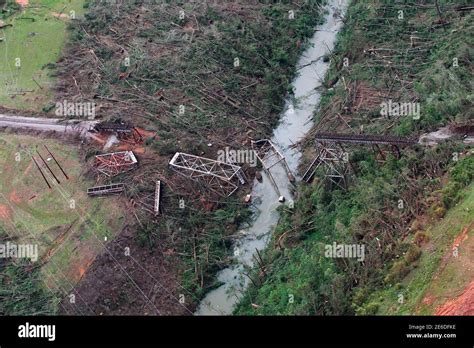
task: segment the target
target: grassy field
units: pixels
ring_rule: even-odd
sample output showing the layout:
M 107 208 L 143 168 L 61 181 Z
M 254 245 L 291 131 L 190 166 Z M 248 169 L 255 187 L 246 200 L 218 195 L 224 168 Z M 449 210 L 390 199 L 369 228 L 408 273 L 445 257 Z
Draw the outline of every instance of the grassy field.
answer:
M 473 243 L 472 236 L 473 228 L 472 213 L 474 209 L 474 183 L 465 189 L 464 198 L 454 208 L 450 209 L 444 218 L 440 221 L 427 226 L 426 232 L 431 240 L 422 248 L 423 252 L 416 266 L 399 285 L 376 293 L 371 297 L 373 301 L 379 304 L 379 314 L 391 315 L 395 314 L 402 315 L 410 314 L 431 315 L 435 314 L 436 308 L 450 299 L 458 296 L 468 285 L 474 277 L 474 267 L 472 267 L 472 259 Z M 458 239 L 460 243 L 456 257 L 453 253 L 453 246 Z M 398 301 L 399 295 L 403 295 L 403 301 Z M 467 238 L 458 238 L 465 233 Z
M 54 64 L 60 56 L 67 35 L 66 28 L 67 24 L 70 20 L 71 10 L 78 19 L 84 12 L 83 5 L 85 0 L 31 0 L 28 6 L 19 10 L 9 17 L 3 19 L 6 24 L 13 25 L 0 30 L 0 60 L 0 105 L 21 109 L 40 110 L 52 102 L 53 94 L 51 90 L 54 80 L 50 75 L 50 71 L 47 67 L 48 64 Z M 20 66 L 16 66 L 19 60 Z
M 84 181 L 80 176 L 81 169 L 76 148 L 51 140 L 38 140 L 34 137 L 23 135 L 3 135 L 0 139 L 0 224 L 10 237 L 17 238 L 17 243 L 29 243 L 38 244 L 42 273 L 47 286 L 52 289 L 67 292 L 82 276 L 95 257 L 103 248 L 103 243 L 113 237 L 112 231 L 119 231 L 123 217 L 116 207 L 117 201 L 112 198 L 91 200 L 85 193 L 87 187 L 93 184 Z M 52 188 L 48 187 L 31 158 L 31 153 L 41 163 L 36 151 L 40 152 L 59 180 L 59 185 L 43 165 L 43 170 Z M 54 162 L 49 157 L 43 144 L 47 145 L 64 168 L 70 179 L 66 180 Z

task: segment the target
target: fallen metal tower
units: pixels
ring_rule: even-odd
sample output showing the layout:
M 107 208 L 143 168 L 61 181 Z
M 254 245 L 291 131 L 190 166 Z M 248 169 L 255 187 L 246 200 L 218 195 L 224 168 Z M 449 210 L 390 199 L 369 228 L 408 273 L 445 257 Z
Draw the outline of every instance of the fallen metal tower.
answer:
M 379 155 L 385 160 L 385 153 L 380 149 L 379 145 L 390 145 L 397 158 L 401 156 L 399 146 L 403 146 L 416 144 L 418 142 L 411 138 L 387 135 L 342 134 L 332 133 L 319 133 L 314 136 L 317 154 L 305 172 L 302 178 L 306 183 L 310 181 L 319 167 L 326 166 L 325 177 L 341 187 L 345 187 L 347 182 L 347 176 L 350 166 L 354 172 L 355 170 L 350 162 L 349 157 L 342 144 L 371 145 Z
M 283 155 L 271 141 L 267 139 L 263 139 L 251 142 L 253 151 L 254 150 L 257 157 L 262 164 L 264 170 L 268 176 L 278 195 L 282 195 L 281 194 L 277 185 L 270 171 L 270 169 L 279 163 L 282 163 L 290 181 L 294 181 L 294 177 Z
M 183 176 L 205 185 L 212 191 L 222 196 L 229 196 L 237 190 L 239 184 L 245 184 L 245 179 L 240 166 L 184 153 L 177 152 L 173 157 L 169 163 L 170 167 L 179 174 Z
M 325 169 L 324 177 L 345 190 L 347 186 L 347 176 L 349 172 L 348 161 L 345 154 L 342 150 L 335 147 L 331 147 L 321 143 L 317 143 L 317 155 L 304 174 L 302 178 L 304 181 L 309 182 L 312 178 L 319 167 L 324 167 Z
M 111 177 L 127 171 L 135 169 L 137 165 L 137 159 L 132 151 L 124 151 L 122 152 L 109 153 L 95 156 L 96 160 L 96 169 L 101 173 L 107 176 Z
M 325 133 L 319 133 L 314 136 L 316 141 L 332 142 L 341 143 L 350 143 L 370 145 L 376 144 L 379 145 L 412 145 L 418 142 L 410 138 L 404 137 L 395 136 L 387 135 L 380 135 L 347 134 Z

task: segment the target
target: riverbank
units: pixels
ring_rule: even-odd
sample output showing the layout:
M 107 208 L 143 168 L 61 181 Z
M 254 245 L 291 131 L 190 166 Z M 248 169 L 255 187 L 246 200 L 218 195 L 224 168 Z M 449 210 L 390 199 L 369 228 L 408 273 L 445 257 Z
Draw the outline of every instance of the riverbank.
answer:
M 309 41 L 307 50 L 303 52 L 297 64 L 298 74 L 291 84 L 292 93 L 285 103 L 285 110 L 278 125 L 272 134 L 271 141 L 284 157 L 287 167 L 281 162 L 269 169 L 268 173 L 264 171 L 262 183 L 255 179 L 253 183 L 252 196 L 256 202 L 253 213 L 256 218 L 250 222 L 250 227 L 245 227 L 237 232 L 233 240 L 234 259 L 235 264 L 219 272 L 218 279 L 224 284 L 206 295 L 195 313 L 199 315 L 230 315 L 252 279 L 249 275 L 251 269 L 255 266 L 259 256 L 259 252 L 265 248 L 272 237 L 272 231 L 278 222 L 281 209 L 288 209 L 293 203 L 293 193 L 295 186 L 289 181 L 287 168 L 294 174 L 297 170 L 301 154 L 291 146 L 301 141 L 312 126 L 311 115 L 317 109 L 320 98 L 320 94 L 317 90 L 322 84 L 321 76 L 325 76 L 329 65 L 323 58 L 330 53 L 334 46 L 337 33 L 342 25 L 342 19 L 346 5 L 344 1 L 330 1 L 321 9 L 324 14 L 323 24 L 315 28 L 315 33 Z M 283 204 L 278 200 L 282 195 L 287 203 Z
M 296 72 L 296 62 L 320 19 L 319 1 L 301 1 L 291 4 L 250 4 L 242 2 L 204 4 L 200 1 L 191 1 L 182 6 L 173 3 L 144 5 L 125 3 L 110 7 L 100 3 L 92 3 L 85 21 L 78 22 L 72 32 L 72 39 L 64 58 L 57 66 L 61 83 L 57 87 L 58 99 L 96 101 L 99 118 L 129 121 L 157 135 L 146 141 L 146 154 L 139 156 L 140 169 L 121 178 L 131 189 L 126 192 L 127 198 L 136 201 L 149 194 L 158 179 L 163 183 L 162 212 L 157 220 L 142 210 L 133 207 L 137 217 L 117 240 L 110 243 L 111 255 L 102 255 L 91 267 L 76 289 L 95 313 L 114 314 L 190 314 L 205 292 L 220 285 L 213 276 L 232 262 L 231 237 L 242 224 L 250 218 L 250 211 L 243 201 L 250 188 L 247 184 L 232 197 L 220 197 L 205 187 L 168 170 L 168 162 L 177 151 L 216 159 L 220 149 L 250 150 L 250 140 L 269 135 L 284 105 L 284 98 L 290 90 L 289 82 Z M 126 274 L 109 274 L 114 258 L 119 259 L 124 241 L 131 244 L 133 259 L 123 263 Z M 247 163 L 240 163 L 247 177 L 252 179 L 256 169 Z M 90 154 L 97 150 L 91 145 L 85 151 Z M 128 287 L 131 278 L 139 288 Z M 138 289 L 154 295 L 144 297 Z M 92 75 L 95 83 L 89 83 Z
M 412 294 L 405 279 L 412 269 L 425 266 L 419 262 L 420 255 L 430 252 L 422 242 L 426 226 L 418 219 L 426 214 L 439 219 L 453 207 L 471 180 L 467 163 L 473 159 L 468 147 L 459 136 L 432 147 L 415 145 L 401 149 L 401 158 L 385 149 L 384 159 L 380 154 L 362 146 L 344 145 L 350 163 L 347 190 L 324 180 L 324 169 L 318 169 L 312 184 L 301 184 L 294 210 L 284 212 L 272 240 L 263 257 L 263 267 L 252 273 L 253 283 L 235 313 L 242 315 L 266 314 L 307 315 L 353 315 L 384 314 L 384 308 L 403 307 L 405 314 L 414 314 L 402 306 Z M 439 14 L 434 6 L 415 6 L 363 1 L 351 3 L 345 18 L 345 24 L 331 58 L 331 68 L 325 80 L 326 87 L 320 109 L 314 116 L 316 125 L 310 133 L 385 134 L 416 137 L 423 133 L 436 130 L 449 123 L 462 123 L 469 120 L 472 67 L 472 52 L 465 41 L 472 29 L 472 14 L 456 11 L 456 2 L 446 2 L 441 9 L 444 23 L 439 24 Z M 420 107 L 420 114 L 382 114 L 383 104 L 413 102 Z M 333 257 L 326 250 L 334 244 L 363 247 L 363 255 Z M 309 138 L 300 144 L 304 152 L 302 172 L 315 157 L 313 139 Z M 461 186 L 449 173 L 457 169 L 465 180 Z M 376 293 L 382 289 L 390 289 L 391 296 L 382 300 Z M 444 187 L 449 187 L 442 196 L 434 193 Z

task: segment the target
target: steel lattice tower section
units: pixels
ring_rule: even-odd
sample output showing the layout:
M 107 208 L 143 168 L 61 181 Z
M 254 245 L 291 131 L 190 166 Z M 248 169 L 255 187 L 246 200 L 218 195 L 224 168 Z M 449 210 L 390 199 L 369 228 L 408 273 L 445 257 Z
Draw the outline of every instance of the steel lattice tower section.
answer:
M 173 157 L 169 163 L 172 170 L 183 176 L 205 185 L 212 191 L 222 196 L 229 196 L 237 190 L 239 183 L 244 185 L 246 181 L 240 166 L 203 157 L 177 152 Z
M 294 177 L 288 165 L 284 156 L 278 149 L 270 140 L 266 139 L 260 139 L 262 140 L 253 141 L 251 142 L 252 148 L 258 158 L 262 164 L 264 170 L 267 174 L 278 195 L 281 195 L 280 191 L 270 171 L 270 169 L 279 163 L 282 164 L 287 174 L 290 181 L 294 181 Z
M 392 147 L 392 150 L 398 158 L 401 156 L 399 146 L 414 145 L 416 141 L 410 138 L 387 135 L 342 134 L 319 133 L 314 136 L 317 154 L 315 158 L 311 163 L 303 176 L 304 181 L 309 182 L 314 175 L 317 169 L 321 166 L 325 166 L 326 169 L 324 177 L 343 188 L 347 188 L 347 176 L 352 166 L 349 160 L 348 155 L 343 146 L 342 143 L 361 145 L 368 145 L 374 147 L 379 154 L 385 159 L 385 155 L 378 145 L 388 145 Z

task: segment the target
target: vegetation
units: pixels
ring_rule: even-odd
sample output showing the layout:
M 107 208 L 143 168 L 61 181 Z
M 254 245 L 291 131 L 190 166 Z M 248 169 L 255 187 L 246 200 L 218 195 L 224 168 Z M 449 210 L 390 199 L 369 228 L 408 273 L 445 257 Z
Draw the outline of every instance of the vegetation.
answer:
M 17 109 L 29 109 L 37 111 L 41 111 L 44 106 L 55 102 L 52 88 L 54 81 L 51 76 L 51 71 L 47 68 L 48 64 L 54 64 L 60 56 L 66 37 L 66 27 L 72 10 L 77 19 L 83 12 L 82 6 L 85 0 L 29 0 L 29 6 L 23 9 L 13 1 L 9 1 L 7 7 L 0 14 L 0 19 L 11 26 L 0 29 L 0 74 L 2 78 L 2 87 L 0 91 L 0 105 Z
M 0 315 L 51 315 L 56 313 L 59 297 L 55 292 L 45 288 L 39 268 L 34 266 L 31 262 L 25 261 L 12 260 L 0 258 Z M 5 243 L 9 239 L 6 233 L 0 225 L 0 243 Z
M 268 3 L 229 2 L 177 1 L 164 2 L 124 1 L 111 5 L 104 1 L 89 2 L 85 19 L 72 24 L 71 40 L 64 57 L 55 68 L 61 82 L 57 87 L 57 94 L 65 99 L 97 102 L 101 117 L 108 119 L 120 118 L 157 133 L 156 137 L 145 142 L 154 159 L 146 158 L 135 172 L 121 176 L 116 179 L 130 184 L 127 194 L 132 200 L 139 200 L 153 191 L 155 179 L 161 179 L 165 186 L 162 198 L 163 211 L 158 220 L 137 210 L 136 240 L 142 252 L 156 259 L 161 257 L 171 259 L 179 265 L 183 285 L 199 297 L 215 285 L 213 278 L 215 272 L 230 262 L 229 237 L 238 226 L 249 219 L 250 214 L 241 197 L 224 199 L 189 180 L 184 180 L 167 169 L 170 158 L 177 150 L 216 159 L 216 151 L 226 146 L 238 149 L 250 146 L 250 139 L 270 134 L 284 105 L 284 98 L 291 90 L 289 83 L 296 72 L 295 64 L 320 18 L 319 1 L 307 1 Z M 289 19 L 289 10 L 295 10 L 295 19 Z M 181 197 L 185 203 L 185 208 L 178 207 Z
M 44 180 L 32 161 L 31 154 L 40 162 L 36 150 L 42 153 L 43 158 L 47 158 L 45 148 L 36 146 L 38 140 L 31 135 L 3 134 L 0 140 L 0 166 L 3 170 L 0 174 L 0 229 L 5 236 L 19 244 L 34 244 L 38 246 L 38 261 L 30 264 L 19 262 L 5 262 L 4 285 L 11 284 L 9 278 L 17 279 L 20 287 L 32 285 L 31 292 L 38 293 L 38 287 L 46 291 L 51 289 L 51 296 L 65 296 L 82 276 L 89 263 L 102 249 L 100 242 L 106 237 L 111 238 L 116 231 L 121 229 L 123 216 L 116 208 L 117 201 L 113 199 L 106 201 L 89 201 L 85 192 L 90 183 L 79 178 L 82 172 L 77 149 L 70 145 L 49 139 L 42 140 L 55 155 L 71 179 L 64 179 L 58 167 L 51 164 L 51 168 L 61 182 L 57 185 L 51 174 L 44 169 L 44 173 L 53 189 L 49 190 Z M 12 311 L 17 307 L 10 307 Z M 5 293 L 9 292 L 4 288 Z
M 457 237 L 470 227 L 472 232 L 472 211 L 474 207 L 474 185 L 472 184 L 462 189 L 463 194 L 457 205 L 450 208 L 443 219 L 437 219 L 423 226 L 425 235 L 429 235 L 430 239 L 424 243 L 422 249 L 427 251 L 422 253 L 416 263 L 416 267 L 412 269 L 408 276 L 400 281 L 396 286 L 383 287 L 370 294 L 368 302 L 377 304 L 378 308 L 377 314 L 394 315 L 427 314 L 431 315 L 435 314 L 437 306 L 444 304 L 447 298 L 455 298 L 465 290 L 472 278 L 472 270 L 468 265 L 473 256 L 469 253 L 470 244 L 467 244 L 470 238 L 461 245 L 456 256 L 454 256 L 452 246 Z M 403 301 L 399 301 L 399 295 L 403 295 Z
M 472 180 L 472 158 L 459 138 L 432 147 L 416 146 L 404 149 L 401 160 L 389 154 L 382 165 L 379 157 L 371 151 L 360 147 L 352 149 L 350 159 L 355 168 L 347 192 L 316 179 L 312 186 L 300 187 L 294 212 L 284 212 L 274 235 L 274 247 L 270 247 L 265 256 L 266 276 L 253 274 L 259 285 L 250 287 L 236 314 L 322 314 L 331 315 L 352 314 L 367 315 L 379 313 L 381 305 L 377 291 L 381 289 L 399 289 L 399 284 L 424 259 L 422 249 L 411 240 L 417 232 L 417 243 L 430 239 L 412 227 L 418 217 L 427 215 L 439 220 L 461 198 L 466 187 Z M 410 4 L 397 5 L 389 1 L 359 1 L 351 4 L 336 48 L 331 56 L 331 68 L 326 80 L 327 87 L 315 119 L 319 131 L 361 132 L 371 134 L 390 134 L 415 136 L 453 122 L 462 122 L 469 119 L 469 113 L 472 108 L 472 43 L 464 42 L 472 29 L 473 15 L 454 12 L 455 2 L 443 1 L 443 15 L 448 24 L 446 30 L 438 24 L 439 17 L 434 6 Z M 332 259 L 324 256 L 324 246 L 333 242 L 365 245 L 365 259 L 362 263 L 352 259 Z M 421 104 L 421 117 L 380 117 L 381 103 L 390 99 L 396 102 L 415 101 Z M 312 157 L 312 142 L 310 138 L 303 144 L 308 164 Z M 454 56 L 465 63 L 453 67 Z M 462 154 L 462 160 L 453 160 L 452 153 Z M 410 44 L 410 34 L 416 32 L 417 39 Z M 396 295 L 389 297 L 394 305 L 398 300 Z M 403 20 L 398 19 L 399 9 L 403 10 Z M 349 65 L 343 65 L 344 58 L 348 58 Z M 446 178 L 450 183 L 442 189 Z M 451 81 L 446 88 L 446 78 Z

